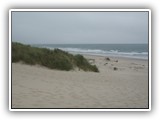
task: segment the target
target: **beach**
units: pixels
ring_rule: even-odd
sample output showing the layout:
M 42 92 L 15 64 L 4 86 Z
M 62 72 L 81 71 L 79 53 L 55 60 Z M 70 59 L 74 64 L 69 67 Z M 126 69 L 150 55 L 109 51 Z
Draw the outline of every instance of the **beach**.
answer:
M 117 57 L 109 57 L 109 59 L 105 58 L 107 57 L 93 55 L 84 55 L 91 63 L 97 65 L 100 72 L 99 73 L 93 72 L 85 71 L 78 69 L 67 71 L 56 70 L 37 65 L 28 65 L 21 63 L 12 63 L 12 108 L 148 108 L 148 60 L 127 58 Z

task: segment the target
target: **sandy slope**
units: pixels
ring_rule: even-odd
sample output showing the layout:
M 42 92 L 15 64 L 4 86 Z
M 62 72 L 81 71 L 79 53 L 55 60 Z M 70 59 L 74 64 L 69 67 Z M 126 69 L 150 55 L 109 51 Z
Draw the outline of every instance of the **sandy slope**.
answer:
M 141 60 L 122 58 L 111 58 L 111 61 L 106 61 L 104 57 L 93 56 L 89 56 L 85 55 L 88 59 L 99 67 L 100 73 L 88 72 L 80 71 L 76 70 L 67 72 L 68 71 L 51 70 L 45 67 L 25 65 L 20 63 L 12 63 L 12 107 L 15 108 L 147 108 L 148 106 L 148 62 L 145 60 Z M 114 66 L 118 68 L 118 70 L 113 70 Z M 95 60 L 95 64 L 92 59 Z M 118 60 L 118 62 L 114 61 Z

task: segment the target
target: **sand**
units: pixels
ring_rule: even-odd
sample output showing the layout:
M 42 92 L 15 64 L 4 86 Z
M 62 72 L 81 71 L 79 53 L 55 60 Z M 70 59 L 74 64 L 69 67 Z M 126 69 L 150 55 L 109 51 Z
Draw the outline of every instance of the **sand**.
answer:
M 52 70 L 45 67 L 40 66 L 36 65 L 35 66 L 27 65 L 20 63 L 12 63 L 12 108 L 148 108 L 148 61 L 146 60 L 123 58 L 110 57 L 110 61 L 105 60 L 105 57 L 98 56 L 84 55 L 92 64 L 96 64 L 100 71 L 99 73 L 91 72 L 87 72 L 77 69 L 72 71 L 68 71 Z M 114 67 L 119 68 L 114 71 Z

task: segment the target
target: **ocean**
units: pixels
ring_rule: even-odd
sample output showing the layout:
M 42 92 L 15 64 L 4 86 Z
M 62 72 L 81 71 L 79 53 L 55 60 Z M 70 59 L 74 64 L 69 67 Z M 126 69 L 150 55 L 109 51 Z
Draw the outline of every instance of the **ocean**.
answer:
M 122 57 L 133 58 L 144 59 L 148 59 L 148 44 L 35 44 L 31 46 L 33 46 L 43 48 L 53 49 L 58 48 L 65 51 L 75 54 L 88 54 L 92 55 L 107 56 L 112 56 L 117 57 L 115 56 Z

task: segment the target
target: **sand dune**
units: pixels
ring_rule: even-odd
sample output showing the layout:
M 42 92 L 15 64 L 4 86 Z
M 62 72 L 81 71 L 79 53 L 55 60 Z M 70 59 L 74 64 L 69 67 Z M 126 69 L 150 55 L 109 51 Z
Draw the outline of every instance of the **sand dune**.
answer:
M 114 58 L 112 57 L 110 61 L 105 60 L 105 57 L 86 55 L 84 56 L 89 59 L 92 63 L 97 65 L 100 71 L 99 73 L 79 71 L 78 69 L 73 71 L 65 71 L 53 70 L 43 67 L 37 65 L 35 66 L 27 65 L 20 63 L 12 63 L 12 108 L 147 108 L 148 106 L 148 61 L 146 60 L 131 59 L 123 58 Z M 115 66 L 118 70 L 113 70 Z

